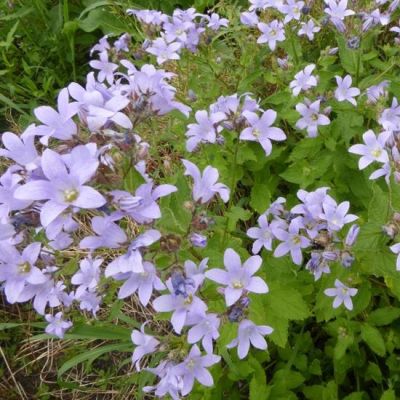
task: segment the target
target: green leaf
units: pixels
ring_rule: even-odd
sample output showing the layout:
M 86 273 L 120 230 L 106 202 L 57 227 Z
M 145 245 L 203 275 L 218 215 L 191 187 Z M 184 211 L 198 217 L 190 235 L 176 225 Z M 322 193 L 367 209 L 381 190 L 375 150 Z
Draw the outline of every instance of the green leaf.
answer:
M 380 400 L 396 400 L 396 394 L 394 390 L 393 389 L 389 389 L 384 392 L 381 397 Z
M 114 351 L 123 352 L 132 352 L 133 345 L 129 343 L 116 343 L 118 344 L 113 344 L 102 346 L 98 348 L 91 350 L 86 351 L 82 354 L 80 354 L 70 359 L 66 362 L 59 368 L 57 374 L 60 378 L 65 372 L 79 364 L 86 361 L 95 359 L 106 353 Z
M 381 334 L 378 329 L 371 326 L 366 323 L 362 325 L 361 332 L 361 337 L 364 342 L 366 342 L 373 352 L 383 357 L 385 355 L 386 351 L 384 340 Z
M 375 326 L 381 326 L 388 325 L 400 317 L 400 308 L 388 307 L 384 307 L 378 309 L 371 312 L 368 317 L 367 320 L 368 323 Z
M 262 214 L 267 208 L 270 203 L 271 195 L 271 194 L 269 190 L 268 185 L 264 184 L 255 184 L 252 189 L 251 192 L 250 200 L 250 204 L 253 209 L 260 214 Z
M 225 213 L 228 218 L 228 231 L 233 232 L 236 228 L 236 226 L 239 220 L 243 221 L 247 221 L 252 215 L 251 211 L 243 209 L 243 208 L 236 206 L 234 206 L 230 208 L 229 212 Z

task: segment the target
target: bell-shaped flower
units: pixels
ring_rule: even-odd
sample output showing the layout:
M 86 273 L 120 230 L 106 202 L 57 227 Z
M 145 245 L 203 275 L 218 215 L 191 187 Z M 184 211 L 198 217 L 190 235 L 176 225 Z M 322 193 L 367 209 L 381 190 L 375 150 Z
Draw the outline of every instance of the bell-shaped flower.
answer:
M 217 169 L 207 165 L 202 174 L 197 166 L 191 162 L 187 160 L 181 160 L 185 167 L 185 175 L 192 177 L 194 182 L 193 189 L 193 198 L 194 200 L 204 204 L 211 200 L 214 195 L 218 193 L 221 197 L 224 202 L 227 202 L 229 199 L 229 195 L 230 191 L 228 187 L 222 183 L 218 183 L 219 174 Z
M 156 351 L 158 346 L 160 342 L 152 336 L 145 333 L 144 331 L 145 323 L 141 325 L 140 331 L 135 329 L 132 332 L 131 337 L 132 343 L 136 346 L 132 356 L 132 363 L 134 364 L 137 371 L 141 371 L 140 362 L 143 357 Z
M 351 297 L 355 296 L 359 290 L 355 288 L 350 288 L 343 284 L 340 280 L 336 279 L 335 282 L 335 288 L 331 288 L 324 290 L 325 295 L 330 297 L 334 297 L 333 308 L 338 308 L 342 304 L 344 304 L 345 308 L 351 311 L 353 309 L 353 305 Z
M 254 275 L 262 265 L 262 259 L 258 256 L 253 256 L 248 259 L 242 264 L 240 257 L 233 249 L 229 248 L 225 250 L 224 257 L 224 263 L 226 270 L 218 269 L 218 268 L 209 270 L 205 273 L 207 278 L 225 286 L 224 290 L 225 300 L 228 307 L 234 304 L 246 292 L 263 293 L 267 293 L 269 289 L 267 285 L 263 279 Z

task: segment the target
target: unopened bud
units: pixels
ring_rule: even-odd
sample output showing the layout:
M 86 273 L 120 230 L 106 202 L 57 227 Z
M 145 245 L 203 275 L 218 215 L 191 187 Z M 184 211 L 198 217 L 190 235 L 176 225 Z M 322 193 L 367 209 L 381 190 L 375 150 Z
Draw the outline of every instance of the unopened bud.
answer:
M 394 239 L 399 232 L 399 229 L 397 225 L 392 222 L 388 224 L 383 226 L 382 227 L 382 232 L 389 237 L 389 238 Z
M 194 212 L 195 207 L 193 202 L 191 201 L 186 201 L 183 203 L 183 207 L 188 210 L 192 212 L 193 210 Z
M 161 237 L 160 242 L 160 246 L 162 250 L 170 252 L 175 252 L 180 249 L 181 239 L 178 235 L 170 234 L 165 236 Z

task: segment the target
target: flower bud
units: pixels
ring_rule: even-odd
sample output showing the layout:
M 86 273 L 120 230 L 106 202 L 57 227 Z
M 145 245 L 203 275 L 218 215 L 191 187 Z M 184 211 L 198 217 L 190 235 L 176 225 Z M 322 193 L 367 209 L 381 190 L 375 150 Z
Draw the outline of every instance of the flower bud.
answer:
M 360 37 L 356 36 L 352 36 L 347 42 L 347 47 L 350 49 L 358 49 L 360 46 Z
M 178 235 L 170 234 L 165 236 L 161 237 L 160 242 L 160 246 L 162 250 L 170 252 L 175 252 L 179 250 L 181 243 L 181 239 Z
M 207 237 L 203 235 L 197 233 L 194 233 L 190 236 L 190 240 L 193 246 L 203 248 L 207 246 Z
M 389 238 L 394 239 L 399 232 L 399 228 L 398 227 L 395 223 L 391 222 L 386 225 L 382 226 L 382 232 L 389 237 Z
M 194 203 L 191 201 L 186 201 L 183 203 L 183 207 L 187 210 L 193 212 L 195 208 Z
M 346 252 L 342 252 L 341 257 L 341 264 L 344 266 L 342 267 L 349 268 L 353 264 L 355 260 L 354 256 L 352 256 L 349 252 L 345 251 Z

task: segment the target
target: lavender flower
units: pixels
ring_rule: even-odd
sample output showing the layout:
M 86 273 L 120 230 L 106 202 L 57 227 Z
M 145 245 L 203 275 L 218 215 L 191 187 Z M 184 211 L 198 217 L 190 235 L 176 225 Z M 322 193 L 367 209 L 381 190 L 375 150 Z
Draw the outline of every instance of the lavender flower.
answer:
M 157 275 L 155 266 L 151 262 L 145 261 L 143 263 L 143 272 L 138 273 L 132 272 L 124 283 L 121 287 L 118 294 L 118 298 L 122 299 L 127 297 L 131 295 L 137 291 L 140 303 L 145 307 L 149 302 L 154 289 L 159 291 L 165 289 L 165 286 Z
M 302 1 L 292 0 L 286 0 L 286 3 L 279 7 L 280 11 L 285 14 L 284 23 L 285 24 L 289 23 L 292 20 L 300 20 L 301 16 L 301 11 L 303 7 L 306 4 Z
M 184 361 L 176 366 L 176 373 L 182 375 L 183 382 L 182 395 L 185 396 L 190 393 L 193 387 L 195 380 L 199 381 L 203 385 L 208 387 L 213 385 L 213 378 L 207 368 L 219 362 L 221 357 L 213 354 L 209 354 L 202 356 L 200 351 L 197 345 L 193 345 L 187 357 L 186 357 Z
M 256 239 L 253 245 L 252 250 L 253 254 L 258 254 L 263 247 L 268 250 L 272 251 L 272 246 L 273 234 L 266 215 L 264 214 L 259 217 L 258 220 L 259 227 L 253 227 L 247 230 L 247 234 L 251 239 Z
M 101 207 L 106 201 L 102 195 L 90 186 L 85 186 L 84 183 L 88 181 L 96 168 L 97 164 L 93 168 L 89 168 L 86 164 L 86 160 L 78 160 L 68 168 L 61 156 L 52 150 L 46 149 L 42 155 L 41 164 L 44 176 L 47 180 L 40 179 L 31 181 L 23 185 L 16 190 L 14 194 L 15 198 L 23 200 L 48 200 L 42 207 L 40 215 L 42 225 L 46 227 L 49 224 L 69 207 L 75 207 L 88 209 Z
M 145 323 L 141 325 L 140 331 L 136 329 L 132 331 L 131 335 L 131 339 L 133 343 L 137 346 L 134 351 L 132 357 L 132 363 L 134 364 L 137 371 L 141 370 L 140 366 L 140 362 L 143 357 L 156 351 L 158 346 L 160 342 L 152 336 L 144 333 Z
M 190 241 L 194 247 L 198 247 L 203 248 L 207 246 L 207 237 L 198 233 L 192 233 L 190 237 Z
M 400 243 L 397 243 L 397 244 L 390 246 L 390 250 L 394 253 L 397 254 L 396 266 L 396 270 L 399 271 L 400 271 Z
M 286 134 L 279 128 L 270 126 L 276 121 L 277 114 L 274 110 L 266 110 L 260 118 L 255 112 L 245 111 L 241 114 L 246 118 L 250 125 L 250 127 L 245 128 L 240 135 L 240 139 L 259 142 L 263 148 L 267 156 L 271 155 L 272 148 L 271 139 L 274 140 L 281 141 L 286 139 Z
M 179 52 L 181 48 L 181 43 L 175 42 L 169 43 L 165 37 L 161 37 L 154 40 L 150 47 L 146 48 L 146 52 L 147 52 L 156 56 L 158 64 L 162 64 L 169 60 L 176 60 L 180 59 Z
M 358 290 L 354 288 L 350 288 L 346 286 L 340 281 L 337 278 L 335 281 L 335 288 L 331 288 L 324 290 L 325 294 L 330 297 L 335 297 L 333 304 L 333 308 L 337 308 L 343 303 L 346 308 L 351 311 L 353 309 L 353 305 L 351 297 L 355 296 L 357 294 Z
M 98 76 L 97 78 L 99 82 L 103 82 L 105 79 L 111 86 L 114 81 L 114 72 L 118 67 L 118 65 L 109 61 L 109 57 L 107 51 L 103 51 L 99 53 L 99 60 L 93 60 L 88 63 L 93 68 L 99 70 Z
M 97 216 L 93 217 L 91 222 L 93 231 L 99 236 L 88 236 L 81 240 L 79 247 L 83 249 L 87 248 L 88 249 L 94 250 L 100 247 L 111 248 L 119 248 L 123 243 L 127 241 L 127 237 L 124 231 L 114 222 L 114 218 L 111 216 Z
M 0 149 L 0 156 L 6 157 L 14 161 L 25 168 L 29 171 L 37 168 L 39 164 L 40 159 L 34 144 L 34 134 L 36 130 L 35 126 L 32 123 L 24 132 L 20 137 L 11 132 L 4 132 L 1 137 L 5 149 Z
M 256 326 L 252 321 L 245 319 L 240 322 L 238 329 L 238 337 L 226 346 L 229 348 L 238 347 L 237 351 L 239 359 L 242 359 L 246 357 L 248 353 L 250 348 L 250 344 L 256 348 L 263 350 L 267 350 L 267 343 L 263 336 L 271 334 L 274 330 L 270 327 L 265 325 Z
M 274 257 L 280 257 L 290 252 L 293 262 L 298 265 L 301 265 L 303 258 L 301 249 L 305 248 L 310 246 L 310 240 L 304 236 L 300 235 L 300 229 L 303 228 L 302 222 L 301 218 L 297 217 L 290 222 L 289 226 L 287 231 L 278 226 L 272 230 L 275 237 L 282 241 L 277 247 L 274 252 Z
M 319 32 L 321 28 L 320 27 L 315 25 L 313 20 L 311 19 L 306 22 L 301 22 L 301 27 L 299 31 L 298 30 L 298 34 L 299 36 L 306 35 L 311 42 L 314 38 L 314 33 L 315 33 Z
M 378 120 L 379 124 L 383 126 L 384 130 L 391 131 L 396 131 L 400 130 L 400 107 L 397 98 L 393 96 L 391 107 L 383 110 Z
M 58 112 L 49 106 L 40 106 L 33 110 L 36 118 L 44 124 L 38 126 L 35 131 L 35 135 L 40 135 L 45 137 L 44 142 L 47 143 L 48 137 L 53 137 L 62 140 L 69 140 L 76 134 L 77 130 L 76 124 L 73 122 L 72 118 L 78 111 L 78 106 L 74 103 L 69 103 L 69 98 L 68 89 L 64 88 L 59 93 L 57 102 L 58 104 Z
M 335 98 L 340 102 L 344 101 L 348 101 L 355 106 L 357 105 L 356 101 L 354 97 L 359 95 L 361 91 L 357 88 L 353 88 L 351 87 L 352 81 L 351 75 L 347 75 L 343 78 L 339 77 L 340 76 L 335 76 L 338 87 L 335 91 Z
M 100 258 L 93 259 L 89 258 L 84 258 L 86 259 L 81 260 L 79 270 L 73 275 L 71 279 L 71 283 L 75 285 L 79 285 L 76 291 L 76 296 L 78 297 L 87 289 L 91 290 L 95 290 L 100 280 L 100 266 L 104 260 Z
M 388 153 L 385 149 L 385 144 L 392 133 L 385 131 L 380 133 L 377 138 L 372 130 L 369 130 L 363 134 L 363 139 L 365 144 L 357 144 L 350 147 L 348 151 L 351 153 L 357 154 L 362 156 L 359 160 L 359 168 L 360 170 L 364 169 L 368 166 L 373 162 L 376 161 L 384 164 L 388 163 L 389 159 Z
M 220 18 L 219 14 L 213 13 L 208 18 L 208 22 L 207 27 L 213 30 L 218 30 L 221 26 L 227 27 L 229 22 L 228 19 L 224 18 Z
M 353 246 L 353 245 L 357 238 L 360 230 L 360 228 L 357 224 L 353 224 L 350 228 L 347 234 L 345 241 L 345 245 L 348 246 Z
M 163 295 L 157 298 L 153 302 L 153 308 L 158 312 L 169 312 L 173 311 L 171 322 L 175 332 L 179 334 L 191 315 L 202 314 L 206 312 L 207 308 L 206 304 L 201 299 L 195 295 L 195 288 L 193 287 L 191 291 L 189 286 L 188 289 L 189 292 L 186 297 L 180 294 L 176 295 L 170 278 L 166 283 L 167 287 L 170 292 L 170 294 Z
M 215 194 L 219 194 L 224 202 L 227 202 L 229 199 L 229 195 L 230 191 L 228 187 L 221 183 L 217 183 L 219 176 L 218 170 L 208 165 L 204 170 L 202 174 L 196 165 L 191 162 L 187 160 L 181 160 L 185 167 L 185 175 L 192 177 L 194 181 L 193 190 L 193 199 L 203 204 L 209 202 Z
M 194 325 L 189 329 L 188 334 L 188 343 L 193 344 L 198 343 L 201 339 L 203 348 L 208 354 L 212 354 L 213 350 L 213 340 L 218 339 L 219 335 L 218 330 L 221 322 L 217 315 L 218 314 L 206 314 L 198 317 Z
M 322 126 L 331 124 L 329 118 L 325 115 L 320 113 L 320 100 L 316 100 L 316 101 L 310 104 L 306 104 L 300 103 L 296 105 L 296 110 L 302 117 L 298 120 L 296 124 L 296 128 L 301 129 L 306 129 L 309 137 L 316 137 L 318 134 L 318 126 Z
M 268 286 L 262 278 L 253 276 L 261 266 L 263 260 L 258 256 L 253 256 L 246 260 L 242 265 L 240 257 L 234 250 L 229 248 L 224 252 L 224 263 L 226 270 L 218 269 L 212 269 L 206 272 L 206 277 L 218 283 L 226 286 L 224 290 L 226 305 L 230 306 L 236 302 L 245 292 L 262 293 L 268 293 Z
M 352 10 L 347 9 L 347 6 L 348 0 L 325 0 L 327 7 L 325 8 L 325 12 L 334 20 L 343 20 L 346 16 L 350 16 L 355 14 L 356 13 Z
M 389 81 L 386 80 L 376 85 L 371 86 L 366 89 L 367 99 L 368 97 L 368 103 L 373 104 L 374 104 L 382 97 L 387 97 L 388 94 L 386 89 L 389 85 Z
M 44 317 L 48 323 L 48 324 L 45 329 L 45 332 L 50 335 L 54 335 L 61 339 L 64 337 L 65 331 L 72 327 L 72 322 L 70 321 L 64 321 L 62 312 L 58 312 L 58 313 L 53 316 L 54 315 L 48 314 Z
M 337 231 L 341 229 L 345 224 L 355 221 L 358 217 L 352 214 L 347 214 L 347 213 L 351 204 L 347 201 L 343 202 L 337 205 L 336 201 L 329 196 L 327 196 L 324 201 L 322 205 L 324 212 L 320 216 L 320 218 L 326 221 L 328 230 L 333 231 Z
M 263 43 L 267 43 L 271 51 L 275 51 L 277 42 L 284 41 L 285 39 L 285 33 L 283 23 L 277 20 L 273 20 L 271 23 L 267 24 L 261 22 L 257 24 L 259 30 L 261 31 L 262 35 L 257 39 L 257 43 L 261 44 Z
M 315 64 L 310 64 L 303 69 L 295 75 L 294 80 L 290 82 L 289 86 L 292 90 L 294 96 L 298 96 L 301 91 L 305 91 L 313 87 L 316 87 L 318 82 L 316 77 L 311 74 L 315 68 Z
M 14 246 L 0 242 L 0 281 L 3 281 L 4 290 L 8 302 L 12 304 L 19 301 L 19 297 L 23 292 L 26 284 L 31 284 L 35 285 L 44 283 L 47 279 L 43 273 L 35 264 L 40 253 L 41 245 L 38 241 L 30 244 L 20 254 Z
M 188 126 L 189 130 L 185 133 L 188 138 L 186 145 L 187 151 L 192 152 L 196 148 L 198 144 L 203 143 L 216 143 L 216 134 L 220 132 L 223 129 L 220 126 L 216 127 L 217 124 L 226 118 L 225 114 L 221 112 L 211 113 L 209 116 L 206 110 L 196 111 L 195 117 L 198 124 L 189 124 Z

